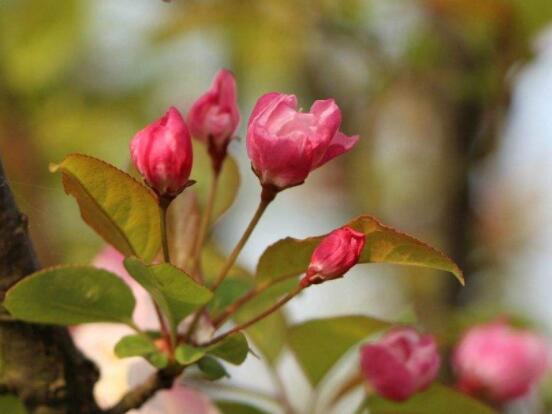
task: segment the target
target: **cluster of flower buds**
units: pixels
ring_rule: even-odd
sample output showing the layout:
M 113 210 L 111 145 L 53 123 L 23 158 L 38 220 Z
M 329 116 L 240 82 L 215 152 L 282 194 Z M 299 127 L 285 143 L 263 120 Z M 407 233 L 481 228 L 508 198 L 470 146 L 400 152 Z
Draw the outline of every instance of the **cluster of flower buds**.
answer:
M 352 148 L 358 140 L 358 136 L 349 137 L 339 130 L 341 123 L 341 111 L 333 99 L 315 101 L 308 113 L 297 111 L 297 96 L 272 92 L 264 95 L 257 102 L 249 119 L 247 130 L 247 150 L 254 170 L 263 186 L 275 192 L 303 183 L 311 171 Z M 160 119 L 136 134 L 131 144 L 131 154 L 135 165 L 149 186 L 161 197 L 174 197 L 188 185 L 192 162 L 191 136 L 206 143 L 213 162 L 214 170 L 218 172 L 226 156 L 227 148 L 240 122 L 235 79 L 229 71 L 221 70 L 216 76 L 210 89 L 193 104 L 185 121 L 176 108 L 172 108 Z
M 538 384 L 549 367 L 549 353 L 547 345 L 540 336 L 530 331 L 515 329 L 503 322 L 495 322 L 489 324 L 474 326 L 465 334 L 456 348 L 451 362 L 458 379 L 458 388 L 465 393 L 488 400 L 495 404 L 501 404 L 526 395 Z M 427 388 L 437 375 L 439 368 L 440 360 L 435 339 L 430 335 L 422 335 L 410 328 L 399 328 L 390 332 L 377 341 L 361 347 L 361 369 L 365 379 L 375 392 L 389 400 L 402 401 Z
M 255 105 L 247 125 L 247 150 L 253 170 L 258 177 L 264 193 L 270 193 L 272 197 L 280 191 L 303 183 L 311 171 L 351 149 L 358 140 L 358 136 L 348 136 L 341 132 L 341 111 L 332 99 L 315 101 L 308 112 L 301 112 L 298 108 L 296 96 L 273 92 L 263 95 Z M 216 76 L 210 89 L 193 104 L 185 120 L 176 108 L 171 107 L 164 116 L 136 134 L 131 144 L 131 154 L 135 165 L 148 185 L 163 199 L 172 199 L 189 185 L 193 159 L 191 136 L 204 142 L 210 154 L 215 175 L 219 172 L 240 121 L 235 80 L 230 72 L 221 69 Z M 501 322 L 474 327 L 463 337 L 453 356 L 453 366 L 458 378 L 458 387 L 466 393 L 478 395 L 500 403 L 525 395 L 532 389 L 548 368 L 548 349 L 540 337 L 528 331 L 516 330 Z M 361 347 L 361 371 L 372 389 L 385 398 L 402 401 L 427 388 L 438 374 L 441 361 L 435 339 L 430 335 L 423 335 L 410 328 L 400 328 L 391 331 L 375 342 Z M 322 239 L 313 252 L 309 266 L 300 282 L 300 289 L 341 277 L 359 261 L 365 244 L 364 234 L 346 226 L 335 230 Z
M 340 131 L 341 111 L 332 99 L 315 101 L 308 113 L 297 111 L 297 96 L 272 92 L 259 98 L 249 119 L 247 131 L 247 148 L 253 170 L 257 175 L 263 188 L 263 195 L 267 192 L 272 196 L 281 190 L 303 183 L 311 171 L 352 148 L 358 140 L 358 136 L 349 137 Z M 233 137 L 240 120 L 235 79 L 229 71 L 222 70 L 217 73 L 210 89 L 192 105 L 185 121 L 177 109 L 172 106 L 165 115 L 136 134 L 131 143 L 131 156 L 136 167 L 150 187 L 163 199 L 172 199 L 192 183 L 190 176 L 193 159 L 191 136 L 206 143 L 210 153 L 214 170 L 218 173 L 226 155 L 228 144 Z M 364 235 L 348 227 L 344 227 L 334 231 L 324 238 L 314 252 L 305 277 L 300 281 L 303 287 L 340 277 L 358 262 L 364 243 Z

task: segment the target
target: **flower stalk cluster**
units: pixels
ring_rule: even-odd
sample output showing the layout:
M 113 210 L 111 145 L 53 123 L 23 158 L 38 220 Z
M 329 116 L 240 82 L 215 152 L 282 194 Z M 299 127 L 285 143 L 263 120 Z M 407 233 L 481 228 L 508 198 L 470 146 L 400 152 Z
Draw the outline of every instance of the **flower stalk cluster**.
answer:
M 193 162 L 192 137 L 206 144 L 211 160 L 213 179 L 200 227 L 194 243 L 189 273 L 201 282 L 200 255 L 208 233 L 221 171 L 227 152 L 240 121 L 235 80 L 230 71 L 222 70 L 216 75 L 211 88 L 193 104 L 185 118 L 175 107 L 170 107 L 165 115 L 136 134 L 130 145 L 132 160 L 145 181 L 158 196 L 161 218 L 161 233 L 164 262 L 171 262 L 167 233 L 167 212 L 171 202 L 193 182 L 190 178 Z M 296 96 L 273 92 L 263 95 L 257 102 L 247 123 L 247 150 L 253 170 L 258 177 L 261 185 L 259 204 L 250 222 L 209 288 L 215 292 L 225 279 L 268 207 L 282 190 L 302 184 L 310 172 L 351 149 L 358 140 L 358 136 L 349 137 L 340 131 L 341 111 L 333 99 L 315 101 L 308 113 L 297 110 Z M 274 312 L 310 285 L 343 276 L 358 260 L 364 244 L 364 235 L 348 228 L 339 229 L 327 236 L 313 254 L 311 265 L 306 270 L 306 276 L 296 288 L 278 301 L 271 307 L 250 320 L 199 345 L 206 346 L 219 342 L 229 335 L 244 329 Z M 221 326 L 240 306 L 261 292 L 254 288 L 247 296 L 247 300 L 239 300 L 217 319 L 215 326 Z M 202 315 L 207 311 L 204 307 L 196 312 L 184 338 L 191 343 Z M 157 308 L 162 335 L 169 341 L 168 327 L 162 315 Z M 169 348 L 171 355 L 176 345 L 169 342 Z

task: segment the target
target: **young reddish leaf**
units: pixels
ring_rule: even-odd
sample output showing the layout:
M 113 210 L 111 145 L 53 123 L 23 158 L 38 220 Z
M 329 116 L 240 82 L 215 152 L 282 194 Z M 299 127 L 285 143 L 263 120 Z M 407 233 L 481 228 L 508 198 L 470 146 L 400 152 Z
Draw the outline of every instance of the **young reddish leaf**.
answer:
M 206 303 L 212 298 L 212 292 L 195 282 L 194 280 L 181 270 L 171 265 L 166 263 L 155 265 L 146 265 L 138 259 L 131 257 L 124 260 L 125 267 L 131 276 L 150 293 L 153 299 L 167 318 L 173 334 L 174 334 L 178 325 L 181 320 Z
M 147 262 L 151 262 L 160 249 L 160 221 L 159 208 L 154 194 L 146 187 L 138 182 L 130 176 L 111 165 L 95 158 L 79 154 L 73 154 L 67 156 L 60 164 L 52 167 L 52 171 L 61 170 L 63 183 L 66 192 L 76 198 L 84 221 L 109 243 L 126 256 L 134 255 L 142 258 Z
M 240 180 L 239 169 L 234 159 L 229 155 L 227 155 L 221 170 L 216 197 L 211 220 L 213 223 L 219 217 L 227 211 L 234 201 L 240 184 Z M 211 158 L 208 153 L 205 144 L 196 140 L 193 140 L 194 161 L 191 178 L 198 181 L 192 188 L 196 193 L 201 207 L 206 205 L 213 178 L 213 172 L 211 164 Z
M 86 266 L 68 266 L 50 268 L 35 273 L 25 278 L 10 289 L 7 293 L 3 305 L 16 318 L 24 321 L 49 324 L 68 325 L 97 322 L 118 322 L 132 325 L 132 314 L 136 303 L 129 287 L 117 276 L 104 270 Z
M 347 351 L 364 339 L 374 334 L 390 327 L 389 323 L 365 316 L 345 316 L 333 318 L 313 320 L 291 327 L 288 334 L 288 342 L 298 361 L 311 384 L 316 385 Z
M 366 405 L 372 414 L 400 414 L 404 413 L 415 414 L 424 414 L 428 413 L 435 414 L 497 414 L 494 410 L 480 402 L 462 393 L 438 384 L 434 384 L 426 391 L 415 395 L 407 401 L 400 403 L 394 402 L 375 396 L 369 397 Z
M 352 228 L 365 234 L 366 242 L 360 258 L 359 263 L 388 263 L 424 267 L 451 272 L 463 285 L 464 281 L 462 272 L 454 262 L 439 250 L 409 235 L 382 224 L 374 218 L 369 216 L 361 216 L 346 224 Z M 259 280 L 273 279 L 299 275 L 305 272 L 309 264 L 312 253 L 324 236 L 318 236 L 305 239 L 285 238 L 270 246 L 263 254 L 258 264 L 256 273 Z

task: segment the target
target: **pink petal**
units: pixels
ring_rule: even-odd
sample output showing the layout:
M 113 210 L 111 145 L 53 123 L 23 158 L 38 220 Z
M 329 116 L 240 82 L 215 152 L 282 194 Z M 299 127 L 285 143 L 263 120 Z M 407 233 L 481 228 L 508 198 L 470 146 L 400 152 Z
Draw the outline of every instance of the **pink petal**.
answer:
M 336 157 L 352 149 L 359 139 L 359 135 L 349 136 L 346 135 L 340 131 L 338 131 L 332 140 L 329 146 L 321 160 L 313 167 L 315 168 L 319 167 L 324 164 Z
M 257 101 L 253 109 L 248 122 L 248 127 L 254 121 L 261 115 L 266 112 L 271 112 L 271 109 L 281 102 L 291 108 L 297 108 L 297 100 L 295 95 L 288 95 L 276 92 L 271 92 L 261 96 Z

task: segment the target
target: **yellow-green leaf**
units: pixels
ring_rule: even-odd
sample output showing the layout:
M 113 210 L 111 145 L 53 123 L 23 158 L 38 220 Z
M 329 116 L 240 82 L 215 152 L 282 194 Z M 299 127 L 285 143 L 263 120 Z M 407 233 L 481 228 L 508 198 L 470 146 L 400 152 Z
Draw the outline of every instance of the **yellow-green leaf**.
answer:
M 345 224 L 366 235 L 366 242 L 360 258 L 359 263 L 386 263 L 424 267 L 451 272 L 463 285 L 464 281 L 462 271 L 454 262 L 443 253 L 437 249 L 409 235 L 382 224 L 374 218 L 369 216 L 361 216 Z M 298 275 L 305 272 L 309 264 L 312 253 L 324 236 L 318 236 L 305 239 L 285 238 L 270 246 L 263 254 L 258 264 L 256 273 L 259 280 L 273 279 Z
M 76 198 L 84 221 L 109 243 L 126 256 L 134 255 L 143 259 L 147 262 L 151 262 L 160 249 L 160 218 L 159 209 L 155 195 L 146 187 L 124 172 L 105 162 L 85 155 L 77 154 L 70 154 L 60 164 L 52 167 L 52 171 L 61 171 L 63 183 L 66 192 Z
M 346 352 L 361 341 L 376 333 L 380 332 L 390 327 L 390 323 L 364 316 L 344 316 L 332 318 L 313 320 L 291 327 L 288 334 L 289 345 L 310 382 L 315 385 L 319 382 Z
M 4 302 L 4 306 L 15 318 L 31 322 L 50 324 L 69 325 L 97 322 L 119 322 L 132 325 L 132 315 L 135 304 L 135 300 L 128 286 L 117 276 L 104 270 L 86 266 L 67 266 L 47 269 L 35 273 L 25 278 L 14 286 L 7 292 Z

